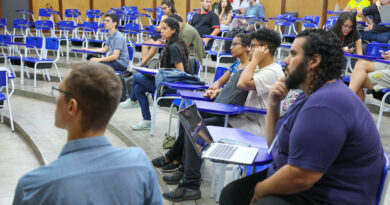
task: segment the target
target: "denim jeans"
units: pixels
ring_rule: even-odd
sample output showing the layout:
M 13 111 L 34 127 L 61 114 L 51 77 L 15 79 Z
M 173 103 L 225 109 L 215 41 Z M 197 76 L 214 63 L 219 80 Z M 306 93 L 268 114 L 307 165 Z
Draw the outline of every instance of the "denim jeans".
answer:
M 373 41 L 380 43 L 389 43 L 390 41 L 390 32 L 383 32 L 379 33 L 370 31 L 363 31 L 365 32 L 360 32 L 362 39 L 362 40 Z
M 124 71 L 128 69 L 126 68 L 128 67 L 124 66 L 116 61 L 111 61 L 107 62 L 99 62 L 105 64 L 109 66 L 115 70 L 116 71 Z
M 137 101 L 137 99 L 139 103 L 141 108 L 142 114 L 144 120 L 151 120 L 151 116 L 149 108 L 149 102 L 146 95 L 146 92 L 154 93 L 155 89 L 156 89 L 155 84 L 155 77 L 151 76 L 144 75 L 140 73 L 137 73 L 133 75 L 132 89 L 130 96 L 131 101 Z

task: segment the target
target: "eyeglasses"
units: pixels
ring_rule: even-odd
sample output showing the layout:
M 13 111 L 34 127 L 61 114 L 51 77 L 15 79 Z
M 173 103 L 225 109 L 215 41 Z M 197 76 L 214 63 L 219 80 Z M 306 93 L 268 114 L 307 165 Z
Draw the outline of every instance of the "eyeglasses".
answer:
M 233 42 L 231 45 L 231 47 L 236 47 L 234 46 L 240 45 L 244 46 L 246 45 L 240 42 Z
M 264 46 L 264 44 L 255 44 L 251 43 L 250 45 L 250 49 L 252 49 L 262 46 Z
M 165 10 L 169 7 L 161 7 L 162 10 Z
M 102 22 L 107 23 L 113 22 L 110 20 L 105 20 Z
M 53 86 L 52 89 L 52 96 L 56 98 L 59 96 L 59 93 L 62 93 L 68 96 L 69 97 L 74 98 L 76 99 L 74 95 L 72 93 L 65 91 L 62 90 L 55 86 Z M 54 92 L 54 91 L 58 91 L 59 92 Z
M 345 25 L 341 26 L 345 29 L 353 30 L 353 26 Z

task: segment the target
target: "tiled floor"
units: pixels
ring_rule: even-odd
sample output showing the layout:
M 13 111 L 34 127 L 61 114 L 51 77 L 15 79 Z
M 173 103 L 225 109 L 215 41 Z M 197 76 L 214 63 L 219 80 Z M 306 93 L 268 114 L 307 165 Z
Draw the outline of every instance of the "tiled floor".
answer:
M 16 87 L 18 91 L 12 99 L 12 103 L 15 119 L 25 130 L 39 147 L 46 162 L 50 162 L 56 159 L 60 151 L 66 140 L 66 131 L 54 128 L 54 114 L 55 106 L 50 100 L 51 86 L 59 84 L 56 82 L 39 81 L 36 88 L 32 88 L 32 80 L 26 80 L 23 86 L 19 86 L 19 79 L 16 79 Z M 17 134 L 9 132 L 9 127 L 0 126 L 0 136 L 2 136 L 0 143 L 0 204 L 11 204 L 14 189 L 18 178 L 28 171 L 39 166 L 39 162 L 34 154 L 29 147 Z M 129 126 L 142 120 L 139 108 L 125 110 L 118 108 L 111 121 L 110 124 L 138 146 L 144 149 L 150 159 L 157 157 L 166 151 L 161 147 L 168 124 L 168 113 L 166 110 L 158 114 L 157 119 L 156 135 L 152 137 L 148 131 L 133 131 Z M 215 204 L 215 198 L 209 199 L 210 188 L 211 168 L 212 166 L 210 162 L 206 162 L 206 167 L 204 177 L 201 188 L 202 192 L 202 199 L 197 201 L 190 201 L 176 204 Z M 385 115 L 380 132 L 383 145 L 386 152 L 390 154 L 390 119 L 389 115 Z M 129 146 L 112 130 L 106 132 L 114 146 L 121 147 Z M 376 108 L 369 106 L 375 120 L 378 112 Z M 70 69 L 61 67 L 60 72 L 64 75 Z M 162 186 L 163 190 L 172 190 L 175 186 Z M 227 174 L 225 182 L 229 181 L 231 176 Z M 172 127 L 172 133 L 175 133 L 175 124 Z M 156 170 L 160 177 L 163 174 L 158 170 Z M 385 195 L 390 195 L 390 188 Z M 55 76 L 53 68 L 50 73 Z M 165 200 L 164 204 L 172 204 Z M 32 96 L 33 98 L 25 96 Z

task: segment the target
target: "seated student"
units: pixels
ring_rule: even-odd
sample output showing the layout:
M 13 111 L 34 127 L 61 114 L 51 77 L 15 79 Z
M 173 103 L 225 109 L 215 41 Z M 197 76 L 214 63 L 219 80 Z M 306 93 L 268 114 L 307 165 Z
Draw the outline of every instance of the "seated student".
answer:
M 273 55 L 275 51 L 279 46 L 281 41 L 279 36 L 275 31 L 267 29 L 262 29 L 251 35 L 252 40 L 251 47 L 252 59 L 242 72 L 237 84 L 237 88 L 249 91 L 245 104 L 247 106 L 261 108 L 267 108 L 268 93 L 273 83 L 277 82 L 284 74 L 280 65 L 275 63 Z M 188 137 L 184 137 L 183 163 L 184 173 L 178 187 L 173 191 L 163 193 L 164 198 L 171 201 L 180 201 L 200 198 L 201 194 L 199 189 L 201 176 L 200 171 L 202 160 L 197 153 Z M 239 128 L 250 132 L 256 135 L 263 136 L 265 116 L 260 114 L 249 113 L 248 112 L 229 118 L 229 125 L 235 128 Z M 166 177 L 166 181 L 176 179 L 181 176 L 177 173 Z M 217 126 L 224 126 L 222 120 Z
M 93 57 L 88 60 L 95 62 L 99 62 L 107 65 L 111 67 L 117 71 L 123 71 L 127 69 L 129 62 L 129 55 L 126 40 L 124 37 L 117 29 L 119 22 L 119 17 L 115 14 L 105 14 L 104 25 L 106 30 L 107 29 L 109 33 L 109 36 L 106 42 L 106 46 L 102 48 L 88 49 L 84 48 L 83 50 L 96 52 L 107 53 L 108 56 L 99 58 Z
M 340 38 L 342 46 L 342 50 L 346 53 L 351 53 L 349 54 L 355 53 L 359 55 L 363 55 L 362 48 L 362 42 L 361 37 L 359 33 L 356 28 L 356 15 L 351 12 L 343 12 L 339 17 L 336 23 L 335 24 L 330 30 L 336 33 L 336 35 Z M 352 47 L 348 48 L 349 44 L 354 44 Z
M 390 0 L 378 0 L 378 1 L 370 6 L 362 9 L 357 12 L 360 17 L 361 15 L 363 19 L 369 24 L 366 31 L 361 32 L 362 40 L 373 41 L 375 41 L 381 43 L 390 43 L 390 27 L 377 25 L 380 23 L 382 23 L 379 11 L 379 7 L 381 6 L 390 5 Z M 373 23 L 368 17 L 368 16 L 372 16 L 373 18 Z
M 244 13 L 245 9 L 251 5 L 248 2 L 248 0 L 233 0 L 232 3 L 233 10 L 239 10 L 240 13 Z M 256 0 L 256 3 L 259 3 L 259 0 Z
M 190 24 L 197 30 L 199 34 L 203 39 L 204 44 L 206 50 L 212 49 L 211 48 L 213 44 L 213 40 L 209 38 L 204 38 L 203 35 L 207 35 L 216 36 L 219 34 L 220 30 L 220 24 L 218 16 L 213 12 L 211 10 L 211 0 L 200 0 L 201 2 L 201 9 L 198 13 L 194 14 Z
M 344 12 L 354 10 L 360 10 L 371 5 L 371 2 L 368 0 L 350 0 L 347 5 L 343 10 Z M 359 16 L 357 16 L 356 20 L 359 21 L 365 21 Z
M 208 97 L 213 100 L 218 96 L 221 91 L 221 87 L 226 84 L 232 83 L 231 79 L 236 72 L 243 69 L 248 65 L 249 61 L 249 53 L 248 49 L 250 48 L 250 37 L 245 34 L 237 34 L 233 40 L 231 47 L 232 56 L 239 59 L 230 66 L 227 72 L 216 81 L 208 89 L 205 93 L 205 97 Z M 174 171 L 179 167 L 180 162 L 182 158 L 182 153 L 184 145 L 184 136 L 185 132 L 182 126 L 180 124 L 179 134 L 172 148 L 163 156 L 155 159 L 152 162 L 155 166 L 161 168 L 161 170 L 165 172 Z M 219 120 L 219 124 L 224 122 L 224 118 L 218 115 L 212 115 L 208 113 L 202 113 L 203 118 L 215 118 L 215 120 Z M 208 122 L 211 119 L 204 119 Z
M 168 17 L 170 17 L 175 18 L 179 23 L 180 27 L 180 31 L 179 35 L 183 40 L 189 48 L 190 54 L 191 56 L 195 56 L 197 61 L 201 62 L 202 63 L 205 52 L 205 50 L 203 44 L 202 39 L 196 29 L 190 25 L 184 22 L 182 18 L 177 14 L 173 14 Z
M 262 5 L 254 0 L 248 0 L 248 1 L 250 5 L 249 7 L 245 9 L 244 16 L 247 17 L 261 17 L 265 18 L 265 13 L 263 5 Z M 247 20 L 243 19 L 236 19 L 238 18 L 234 19 L 233 20 L 231 28 L 234 28 L 242 25 L 243 26 L 248 27 L 247 31 L 251 31 L 255 29 L 255 27 L 257 20 L 255 19 L 251 19 Z
M 185 43 L 179 36 L 180 29 L 178 21 L 173 18 L 169 17 L 162 21 L 161 26 L 161 36 L 166 42 L 162 57 L 160 62 L 161 64 L 161 68 L 176 68 L 184 72 L 189 70 L 188 68 L 189 64 L 188 61 L 189 53 L 187 45 Z M 140 73 L 136 73 L 133 78 L 132 89 L 130 95 L 130 99 L 125 101 L 120 104 L 121 107 L 126 109 L 140 106 L 142 111 L 143 121 L 137 124 L 131 126 L 133 130 L 143 130 L 151 128 L 151 116 L 149 108 L 149 102 L 146 95 L 146 92 L 154 93 L 156 88 L 155 83 L 155 77 L 146 75 Z
M 53 204 L 76 204 L 81 205 L 94 204 L 98 205 L 117 204 L 128 204 L 132 202 L 139 204 L 163 204 L 157 176 L 146 155 L 141 149 L 134 147 L 122 149 L 114 148 L 104 134 L 107 125 L 119 102 L 122 86 L 120 80 L 111 68 L 102 64 L 91 62 L 81 62 L 70 65 L 71 70 L 61 82 L 57 88 L 53 87 L 56 96 L 55 126 L 67 130 L 68 134 L 67 141 L 58 159 L 51 163 L 34 170 L 21 177 L 16 188 L 13 204 L 18 205 L 32 204 L 36 205 Z
M 273 161 L 268 169 L 237 180 L 225 186 L 221 193 L 220 204 L 226 205 L 233 204 L 354 204 L 375 204 L 382 172 L 385 162 L 384 153 L 378 131 L 370 113 L 351 90 L 339 79 L 344 68 L 344 58 L 338 37 L 332 32 L 321 30 L 306 30 L 299 34 L 293 43 L 289 55 L 285 61 L 287 68 L 287 78 L 281 80 L 273 85 L 270 91 L 266 119 L 266 129 L 265 134 L 268 146 L 274 145 L 271 149 Z M 284 115 L 280 117 L 280 102 L 287 94 L 289 90 L 299 88 L 305 92 L 295 102 Z
M 350 81 L 349 88 L 358 95 L 358 96 L 364 103 L 364 93 L 363 88 L 373 89 L 377 91 L 384 88 L 390 88 L 390 65 L 371 61 L 359 60 L 353 70 Z M 390 61 L 390 51 L 386 52 L 381 55 L 385 60 Z
M 220 24 L 220 29 L 223 30 L 230 30 L 230 25 L 232 20 L 233 14 L 232 8 L 231 4 L 229 0 L 221 0 L 218 5 L 218 13 Z
M 147 64 L 152 57 L 157 53 L 157 47 L 142 45 L 141 54 L 141 67 L 147 67 Z M 161 9 L 163 10 L 164 14 L 161 18 L 161 22 L 170 15 L 172 14 L 176 14 L 177 12 L 175 8 L 175 5 L 173 0 L 163 0 L 161 3 Z M 150 38 L 143 42 L 143 43 L 152 44 L 164 44 L 163 40 L 161 39 L 161 35 L 157 35 Z M 161 24 L 154 28 L 158 32 L 162 31 L 161 30 Z

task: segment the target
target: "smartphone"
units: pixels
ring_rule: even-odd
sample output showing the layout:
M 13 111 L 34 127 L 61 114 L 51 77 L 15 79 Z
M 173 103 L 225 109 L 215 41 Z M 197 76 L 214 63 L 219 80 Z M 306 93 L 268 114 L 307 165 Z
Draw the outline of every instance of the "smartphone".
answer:
M 355 42 L 351 42 L 353 43 L 348 44 L 348 49 L 350 49 L 354 47 L 355 47 Z
M 233 140 L 224 138 L 221 139 L 217 142 L 222 143 L 228 144 L 241 146 L 250 147 L 250 144 L 246 143 Z

